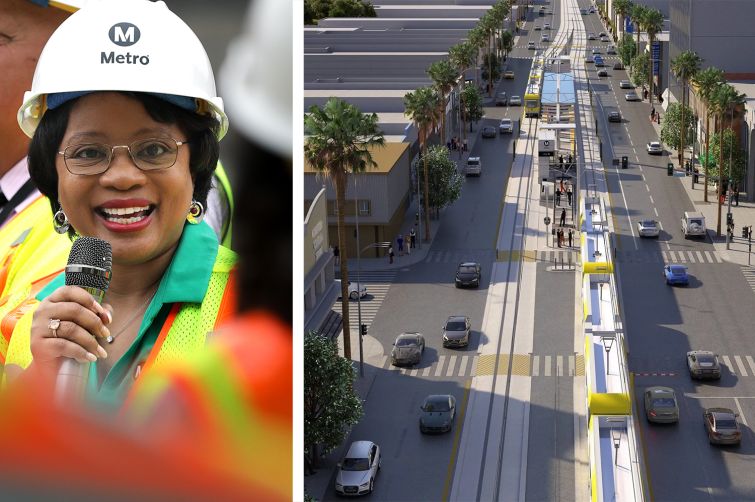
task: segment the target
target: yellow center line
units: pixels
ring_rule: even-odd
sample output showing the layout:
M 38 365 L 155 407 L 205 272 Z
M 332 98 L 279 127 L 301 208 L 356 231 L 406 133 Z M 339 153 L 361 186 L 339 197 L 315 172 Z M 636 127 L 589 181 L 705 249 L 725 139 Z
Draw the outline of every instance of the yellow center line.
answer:
M 452 448 L 442 495 L 442 501 L 446 502 L 449 496 L 449 492 L 453 476 L 460 439 L 461 432 L 463 426 L 471 383 L 471 379 L 467 379 L 465 382 L 464 396 L 462 402 L 461 410 L 457 419 L 457 426 L 455 427 L 454 438 Z

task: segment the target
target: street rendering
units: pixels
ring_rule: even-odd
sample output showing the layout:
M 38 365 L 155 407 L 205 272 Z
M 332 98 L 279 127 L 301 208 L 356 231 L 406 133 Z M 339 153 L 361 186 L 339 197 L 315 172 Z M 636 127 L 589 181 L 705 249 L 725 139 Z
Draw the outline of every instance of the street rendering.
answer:
M 325 296 L 311 330 L 332 338 L 343 356 L 342 305 L 347 304 L 355 389 L 364 409 L 359 421 L 346 429 L 342 444 L 318 458 L 314 469 L 304 474 L 305 493 L 321 501 L 353 494 L 335 480 L 353 442 L 369 441 L 379 446 L 379 463 L 362 485 L 370 500 L 411 501 L 755 500 L 755 478 L 752 473 L 755 414 L 755 267 L 750 266 L 750 240 L 739 231 L 755 223 L 755 205 L 746 189 L 752 166 L 720 188 L 700 163 L 706 113 L 697 113 L 689 132 L 693 145 L 682 145 L 682 157 L 663 129 L 682 97 L 675 56 L 665 49 L 650 60 L 650 93 L 620 52 L 626 25 L 612 3 L 583 0 L 541 0 L 505 3 L 508 14 L 501 30 L 512 33 L 512 47 L 500 61 L 500 76 L 489 83 L 476 73 L 488 72 L 484 57 L 457 80 L 481 88 L 483 117 L 470 125 L 450 98 L 444 123 L 435 125 L 429 143 L 452 145 L 459 136 L 467 147 L 447 152 L 463 179 L 458 199 L 425 217 L 421 160 L 411 167 L 412 156 L 421 157 L 425 144 L 414 120 L 393 116 L 391 95 L 422 81 L 426 60 L 447 58 L 434 37 L 458 36 L 463 41 L 469 28 L 441 24 L 426 28 L 417 18 L 452 18 L 454 9 L 489 8 L 438 1 L 429 6 L 377 0 L 374 24 L 402 18 L 406 37 L 416 37 L 418 67 L 379 93 L 353 76 L 353 86 L 346 68 L 341 82 L 317 75 L 330 70 L 316 40 L 350 28 L 309 28 L 305 38 L 305 104 L 320 107 L 329 91 L 378 114 L 387 141 L 410 143 L 406 155 L 407 202 L 396 205 L 397 218 L 376 224 L 376 199 L 339 235 L 335 212 L 327 214 L 331 248 L 347 240 L 348 281 L 367 290 L 348 301 Z M 376 183 L 367 170 L 348 179 L 351 215 Z M 313 177 L 305 183 L 305 199 L 316 202 L 318 189 L 335 205 L 335 191 Z M 468 158 L 480 158 L 481 169 L 472 176 L 464 176 Z M 641 52 L 652 54 L 653 43 L 644 32 Z M 725 109 L 733 116 L 744 111 L 744 102 Z M 396 134 L 400 120 L 407 120 L 405 137 Z M 666 19 L 676 2 L 665 2 Z M 410 246 L 409 232 L 416 232 L 416 246 Z M 399 358 L 399 345 L 413 345 Z M 511 96 L 522 96 L 521 105 L 511 104 Z M 341 263 L 329 265 L 339 277 Z

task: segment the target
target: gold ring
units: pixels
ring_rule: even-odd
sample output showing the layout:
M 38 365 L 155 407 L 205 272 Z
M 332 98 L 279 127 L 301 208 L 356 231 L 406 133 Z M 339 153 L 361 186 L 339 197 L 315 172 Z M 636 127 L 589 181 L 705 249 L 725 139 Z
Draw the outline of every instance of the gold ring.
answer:
M 48 328 L 52 331 L 53 337 L 58 337 L 57 332 L 57 330 L 60 326 L 61 321 L 59 319 L 55 319 L 51 318 L 48 323 Z

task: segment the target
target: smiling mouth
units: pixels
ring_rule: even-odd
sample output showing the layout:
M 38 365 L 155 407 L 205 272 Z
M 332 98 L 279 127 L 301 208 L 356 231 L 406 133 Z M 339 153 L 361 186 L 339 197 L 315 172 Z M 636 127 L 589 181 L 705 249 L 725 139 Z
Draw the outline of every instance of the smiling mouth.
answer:
M 102 218 L 109 222 L 125 225 L 133 224 L 141 221 L 148 217 L 155 209 L 155 205 L 146 206 L 123 208 L 97 208 L 96 211 Z

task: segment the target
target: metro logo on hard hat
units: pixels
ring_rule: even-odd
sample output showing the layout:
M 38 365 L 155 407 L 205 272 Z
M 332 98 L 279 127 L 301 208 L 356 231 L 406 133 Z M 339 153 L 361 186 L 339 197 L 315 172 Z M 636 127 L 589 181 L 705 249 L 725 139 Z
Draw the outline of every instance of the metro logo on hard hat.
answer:
M 119 46 L 126 47 L 133 45 L 139 41 L 141 33 L 138 27 L 131 23 L 124 22 L 115 24 L 111 27 L 108 33 L 110 40 L 115 44 Z

